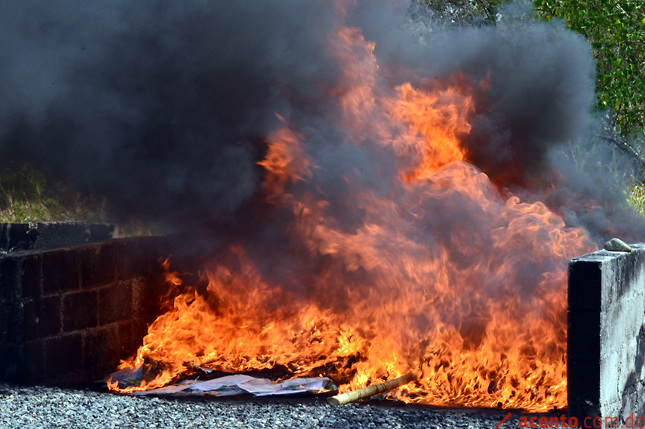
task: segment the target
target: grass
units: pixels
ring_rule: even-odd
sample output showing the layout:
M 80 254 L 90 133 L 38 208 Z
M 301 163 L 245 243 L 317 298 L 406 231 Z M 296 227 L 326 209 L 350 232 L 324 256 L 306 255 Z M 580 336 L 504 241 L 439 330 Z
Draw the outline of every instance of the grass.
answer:
M 18 168 L 9 170 L 0 175 L 0 223 L 21 223 L 54 221 L 65 222 L 79 221 L 95 223 L 112 223 L 107 215 L 107 203 L 105 199 L 101 199 L 79 192 L 63 182 L 49 180 L 43 172 L 27 165 Z M 159 235 L 166 234 L 168 230 L 159 225 L 151 224 L 132 219 L 127 222 L 118 222 L 118 236 L 125 237 Z
M 633 187 L 629 196 L 629 200 L 632 205 L 645 217 L 645 183 L 640 183 Z
M 10 222 L 19 223 L 39 221 L 78 221 L 105 222 L 105 201 L 97 199 L 91 196 L 84 195 L 61 182 L 54 182 L 48 181 L 44 173 L 26 165 L 19 168 L 7 171 L 0 176 L 0 222 Z

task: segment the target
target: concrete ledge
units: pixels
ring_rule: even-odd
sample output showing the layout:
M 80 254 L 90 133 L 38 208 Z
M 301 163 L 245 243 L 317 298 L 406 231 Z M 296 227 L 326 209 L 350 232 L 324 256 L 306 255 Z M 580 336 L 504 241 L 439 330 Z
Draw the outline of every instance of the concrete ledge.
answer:
M 603 250 L 571 260 L 569 267 L 568 330 L 568 355 L 567 362 L 568 384 L 568 408 L 570 416 L 576 416 L 581 422 L 586 416 L 618 417 L 620 422 L 630 416 L 645 416 L 645 244 L 634 244 L 632 253 L 612 252 Z
M 0 251 L 7 252 L 11 251 L 40 250 L 66 247 L 85 243 L 109 240 L 115 238 L 115 225 L 103 224 L 94 224 L 83 222 L 36 222 L 32 223 L 0 223 Z

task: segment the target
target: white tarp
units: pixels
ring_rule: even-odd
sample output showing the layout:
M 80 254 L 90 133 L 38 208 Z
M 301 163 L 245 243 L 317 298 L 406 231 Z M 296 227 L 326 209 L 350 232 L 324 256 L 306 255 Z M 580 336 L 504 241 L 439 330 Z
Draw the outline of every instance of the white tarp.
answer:
M 298 378 L 280 382 L 274 382 L 268 379 L 258 378 L 240 374 L 235 374 L 208 380 L 184 380 L 175 384 L 156 389 L 132 392 L 132 395 L 194 395 L 199 396 L 208 395 L 221 397 L 226 396 L 249 394 L 256 396 L 285 395 L 305 393 L 311 393 L 315 394 L 329 392 L 338 389 L 332 380 L 326 377 Z M 132 369 L 120 370 L 112 374 L 113 380 L 133 382 L 141 377 L 141 367 Z
M 246 375 L 230 375 L 206 381 L 194 380 L 186 380 L 177 384 L 157 389 L 133 392 L 132 395 L 161 395 L 166 394 L 199 395 L 206 394 L 218 396 L 227 396 L 243 394 L 251 394 L 255 396 L 284 395 L 302 393 L 321 393 L 335 390 L 335 386 L 328 377 L 306 378 L 297 378 L 282 382 L 274 382 L 267 379 L 257 378 Z

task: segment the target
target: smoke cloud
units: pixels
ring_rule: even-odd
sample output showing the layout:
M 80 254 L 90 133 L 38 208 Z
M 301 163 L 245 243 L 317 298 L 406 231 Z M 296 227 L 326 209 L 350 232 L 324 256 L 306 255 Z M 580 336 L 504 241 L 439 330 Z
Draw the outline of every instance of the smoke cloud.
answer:
M 598 193 L 616 195 L 596 169 L 575 168 L 563 149 L 568 142 L 584 138 L 592 120 L 590 114 L 594 98 L 594 68 L 589 43 L 559 23 L 537 23 L 527 18 L 527 10 L 515 6 L 501 11 L 498 26 L 441 30 L 411 2 L 359 2 L 334 9 L 328 1 L 253 1 L 136 2 L 132 1 L 90 2 L 74 0 L 5 2 L 0 8 L 0 158 L 3 164 L 28 162 L 95 194 L 106 196 L 117 219 L 138 218 L 160 222 L 182 229 L 213 224 L 232 225 L 233 232 L 250 231 L 262 235 L 252 208 L 262 204 L 262 169 L 257 163 L 266 155 L 266 138 L 281 122 L 276 113 L 303 129 L 316 130 L 305 144 L 317 168 L 313 186 L 341 196 L 348 187 L 367 186 L 382 194 L 392 189 L 381 177 L 390 176 L 397 166 L 368 142 L 363 146 L 342 146 L 343 129 L 335 129 L 328 88 L 343 88 L 345 78 L 327 44 L 340 23 L 361 28 L 366 40 L 375 41 L 375 55 L 388 86 L 460 73 L 473 82 L 487 82 L 478 90 L 472 129 L 465 141 L 469 160 L 490 177 L 497 187 L 547 198 L 568 222 L 585 225 L 599 241 L 605 231 L 620 230 L 611 219 L 629 219 L 631 237 L 644 230 L 626 206 L 608 213 L 602 200 L 592 214 L 573 208 L 581 199 L 600 200 Z M 350 202 L 340 200 L 330 210 L 348 213 L 345 222 L 352 225 Z M 546 188 L 556 181 L 560 190 L 554 197 Z M 261 217 L 281 216 L 265 209 Z M 414 22 L 409 21 L 411 7 L 417 15 Z
M 119 217 L 137 216 L 183 226 L 226 217 L 237 210 L 256 193 L 261 177 L 256 162 L 264 156 L 263 138 L 276 123 L 275 113 L 292 99 L 304 103 L 321 96 L 312 81 L 322 84 L 336 78 L 333 61 L 321 54 L 334 14 L 320 2 L 257 2 L 253 6 L 227 2 L 163 2 L 145 3 L 126 1 L 91 3 L 81 1 L 61 2 L 34 1 L 4 4 L 1 22 L 0 91 L 3 95 L 0 105 L 0 156 L 5 161 L 30 161 L 90 191 L 106 195 Z

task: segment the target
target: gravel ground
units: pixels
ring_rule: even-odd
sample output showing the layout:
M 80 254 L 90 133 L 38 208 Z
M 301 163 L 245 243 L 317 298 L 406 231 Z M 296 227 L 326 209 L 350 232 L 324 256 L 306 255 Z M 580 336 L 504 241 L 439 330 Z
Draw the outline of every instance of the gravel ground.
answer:
M 339 406 L 329 406 L 323 398 L 281 398 L 277 400 L 219 400 L 196 398 L 171 399 L 151 397 L 133 397 L 89 390 L 76 390 L 51 387 L 18 387 L 0 383 L 0 428 L 7 428 L 217 428 L 326 428 L 495 428 L 508 412 L 500 410 L 462 410 L 404 405 L 399 406 L 372 402 Z M 518 427 L 519 414 L 515 413 L 500 428 Z

